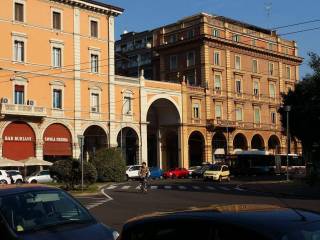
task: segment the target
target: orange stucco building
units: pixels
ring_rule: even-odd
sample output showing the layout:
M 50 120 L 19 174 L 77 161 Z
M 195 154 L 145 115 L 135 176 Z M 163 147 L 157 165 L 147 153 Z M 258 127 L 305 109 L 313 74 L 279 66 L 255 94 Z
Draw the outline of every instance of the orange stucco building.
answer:
M 114 20 L 124 9 L 91 0 L 2 0 L 0 11 L 0 116 L 0 157 L 18 160 L 34 157 L 52 161 L 63 158 L 80 157 L 78 135 L 84 135 L 84 152 L 86 158 L 92 158 L 101 147 L 121 146 L 128 165 L 144 161 L 151 165 L 157 165 L 165 169 L 177 166 L 187 166 L 215 161 L 216 153 L 231 153 L 236 149 L 263 149 L 273 152 L 283 152 L 286 139 L 282 134 L 280 120 L 276 110 L 281 105 L 280 93 L 293 86 L 298 79 L 301 60 L 298 56 L 296 42 L 283 40 L 273 32 L 225 18 L 217 18 L 207 14 L 199 14 L 153 31 L 152 50 L 156 53 L 153 62 L 155 80 L 146 80 L 142 70 L 137 78 L 115 76 Z

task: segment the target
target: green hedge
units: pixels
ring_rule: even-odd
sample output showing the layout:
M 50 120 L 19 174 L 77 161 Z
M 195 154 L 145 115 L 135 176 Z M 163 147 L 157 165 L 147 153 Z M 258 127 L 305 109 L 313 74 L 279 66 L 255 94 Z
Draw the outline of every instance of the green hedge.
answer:
M 120 182 L 124 180 L 125 178 L 126 165 L 125 161 L 121 155 L 121 151 L 119 149 L 115 148 L 109 148 L 107 149 L 102 149 L 97 152 L 95 157 L 92 161 L 93 165 L 96 167 L 98 175 L 98 181 L 105 182 L 111 181 L 112 182 Z
M 75 189 L 76 186 L 81 184 L 81 166 L 80 161 L 76 159 L 71 159 L 73 160 L 61 160 L 54 162 L 54 163 L 50 168 L 50 174 L 57 182 L 62 183 L 63 183 L 65 187 L 67 190 L 71 190 Z M 86 185 L 90 185 L 96 182 L 97 178 L 97 172 L 96 168 L 92 165 L 92 163 L 84 161 L 84 184 Z

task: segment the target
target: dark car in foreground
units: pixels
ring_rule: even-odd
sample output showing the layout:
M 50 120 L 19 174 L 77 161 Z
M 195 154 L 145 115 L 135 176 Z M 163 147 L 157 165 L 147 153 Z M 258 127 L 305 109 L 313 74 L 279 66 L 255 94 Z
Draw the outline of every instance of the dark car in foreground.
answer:
M 209 169 L 212 165 L 210 164 L 206 164 L 204 165 L 203 165 L 195 170 L 191 173 L 192 178 L 202 178 L 204 174 L 205 171 Z
M 191 240 L 195 239 L 204 240 L 320 240 L 320 215 L 317 213 L 296 209 L 284 208 L 272 205 L 259 205 L 251 204 L 249 205 L 233 205 L 215 206 L 194 210 L 166 213 L 159 213 L 132 219 L 124 225 L 121 235 L 121 240 L 174 240 L 178 239 Z
M 11 240 L 11 239 L 22 240 L 75 240 L 113 240 L 118 237 L 118 233 L 94 219 L 88 211 L 78 202 L 74 198 L 64 191 L 56 188 L 38 185 L 22 185 L 20 186 L 0 186 L 0 239 Z

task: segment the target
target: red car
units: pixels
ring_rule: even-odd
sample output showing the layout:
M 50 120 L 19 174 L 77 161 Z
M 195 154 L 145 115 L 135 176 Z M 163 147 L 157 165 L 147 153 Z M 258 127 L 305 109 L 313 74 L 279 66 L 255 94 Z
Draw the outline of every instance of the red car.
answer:
M 176 169 L 171 169 L 163 173 L 163 177 L 166 178 L 185 178 L 189 176 L 189 171 L 187 169 L 183 168 L 174 168 Z

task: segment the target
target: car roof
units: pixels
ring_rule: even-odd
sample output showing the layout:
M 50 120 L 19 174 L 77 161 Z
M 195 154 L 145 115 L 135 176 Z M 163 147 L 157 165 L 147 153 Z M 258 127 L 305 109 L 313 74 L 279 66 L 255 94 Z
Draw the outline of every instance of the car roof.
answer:
M 236 204 L 232 205 L 215 205 L 205 208 L 196 208 L 189 210 L 174 212 L 155 213 L 134 218 L 128 221 L 124 228 L 133 226 L 137 224 L 158 221 L 167 221 L 171 220 L 175 221 L 180 219 L 183 220 L 191 219 L 196 220 L 215 221 L 224 224 L 230 224 L 249 229 L 268 235 L 272 232 L 286 232 L 293 229 L 302 224 L 312 223 L 310 222 L 320 221 L 320 214 L 314 212 L 298 209 L 294 209 L 272 205 L 250 204 Z
M 23 192 L 37 191 L 56 190 L 61 190 L 58 188 L 45 185 L 37 184 L 23 184 L 17 185 L 13 184 L 7 185 L 2 184 L 4 185 L 0 185 L 0 197 L 12 194 L 25 193 Z

